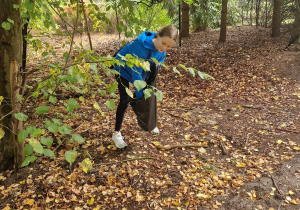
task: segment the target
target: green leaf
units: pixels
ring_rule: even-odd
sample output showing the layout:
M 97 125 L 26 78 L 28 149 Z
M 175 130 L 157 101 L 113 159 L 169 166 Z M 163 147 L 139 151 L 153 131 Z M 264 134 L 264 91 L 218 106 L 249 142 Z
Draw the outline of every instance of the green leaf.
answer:
M 52 159 L 55 157 L 54 152 L 52 150 L 48 149 L 44 149 L 43 154 L 46 156 L 50 157 Z
M 50 96 L 49 98 L 49 102 L 53 103 L 53 104 L 57 102 L 57 98 L 53 96 Z
M 87 158 L 83 160 L 81 166 L 82 166 L 82 170 L 86 173 L 93 168 L 93 165 L 90 159 L 88 158 Z
M 213 77 L 207 74 L 200 71 L 198 71 L 198 75 L 203 79 L 206 79 L 210 78 L 211 79 L 215 79 Z
M 191 73 L 194 78 L 196 74 L 195 73 L 195 69 L 190 67 L 188 68 L 187 68 L 190 73 Z
M 110 110 L 114 110 L 115 106 L 115 102 L 111 99 L 107 101 L 106 102 L 105 104 Z
M 67 52 L 66 51 L 63 55 L 63 56 L 65 60 L 66 61 L 69 56 L 69 53 Z
M 59 126 L 58 129 L 60 133 L 64 135 L 67 134 L 71 134 L 71 127 L 67 125 L 63 125 L 65 126 Z
M 133 94 L 130 89 L 126 87 L 126 93 L 132 98 L 133 98 Z
M 86 141 L 85 140 L 82 136 L 81 136 L 78 134 L 72 134 L 72 138 L 73 142 L 77 142 L 77 143 L 81 144 Z
M 57 124 L 50 122 L 49 125 L 45 126 L 47 125 L 44 126 L 50 131 L 48 132 L 57 133 L 59 131 L 58 128 L 59 126 Z
M 3 129 L 1 127 L 0 130 L 0 139 L 2 139 L 4 137 L 5 133 Z
M 67 107 L 68 112 L 70 112 L 70 113 L 74 111 L 74 109 L 79 108 L 79 106 L 76 100 L 72 98 L 70 98 L 67 102 L 68 106 Z
M 47 106 L 40 106 L 36 108 L 36 113 L 39 114 L 44 114 L 48 112 L 49 111 L 49 107 Z
M 34 4 L 32 2 L 26 1 L 25 2 L 25 6 L 28 11 L 32 11 L 34 8 Z
M 36 129 L 31 133 L 33 137 L 37 137 L 45 133 L 45 130 L 38 128 Z
M 13 115 L 15 116 L 14 117 L 19 120 L 22 121 L 27 121 L 28 117 L 28 116 L 22 113 L 17 113 Z
M 2 28 L 3 28 L 8 31 L 9 30 L 11 29 L 11 24 L 8 22 L 4 22 L 1 24 Z
M 16 9 L 18 9 L 20 6 L 17 4 L 13 4 L 13 8 Z
M 41 139 L 41 144 L 48 146 L 51 146 L 53 143 L 53 139 L 51 138 L 47 138 L 42 136 Z
M 29 134 L 29 133 L 27 129 L 23 129 L 25 130 L 20 131 L 18 135 L 18 141 L 21 142 L 27 138 Z
M 93 71 L 97 73 L 98 72 L 97 65 L 96 63 L 92 63 L 91 62 L 90 67 Z
M 147 84 L 146 83 L 145 81 L 139 80 L 135 80 L 134 83 L 133 82 L 135 89 L 136 87 L 139 92 L 141 89 L 145 88 Z
M 9 18 L 7 18 L 8 22 L 12 24 L 14 24 L 14 20 L 13 20 Z
M 109 91 L 110 93 L 114 93 L 116 90 L 118 86 L 118 83 L 116 82 L 112 83 L 109 85 Z
M 37 158 L 36 156 L 29 156 L 28 158 L 27 156 L 21 166 L 24 167 L 29 165 L 29 164 L 34 162 Z
M 162 101 L 163 95 L 164 94 L 160 91 L 158 91 L 154 92 L 155 95 L 159 101 Z
M 55 124 L 60 126 L 61 125 L 63 124 L 61 120 L 53 118 L 52 120 Z
M 23 154 L 24 156 L 28 156 L 32 154 L 33 150 L 32 146 L 30 144 L 26 144 L 23 149 Z
M 76 160 L 77 156 L 77 152 L 74 150 L 70 151 L 67 151 L 65 154 L 65 158 L 67 162 L 69 162 L 70 165 L 72 165 L 72 163 Z
M 34 139 L 32 140 L 29 141 L 29 142 L 31 146 L 32 146 L 34 151 L 37 153 L 43 154 L 43 146 L 40 144 L 41 143 Z
M 146 100 L 148 98 L 151 97 L 151 94 L 153 90 L 151 89 L 153 88 L 148 88 L 144 90 L 144 96 Z

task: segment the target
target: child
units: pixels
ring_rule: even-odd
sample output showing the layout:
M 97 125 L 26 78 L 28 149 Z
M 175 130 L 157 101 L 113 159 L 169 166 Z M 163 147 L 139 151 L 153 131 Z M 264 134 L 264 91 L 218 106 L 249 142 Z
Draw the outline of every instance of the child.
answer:
M 120 55 L 124 56 L 128 54 L 144 59 L 149 59 L 154 58 L 161 63 L 163 63 L 166 55 L 166 51 L 177 42 L 178 32 L 176 26 L 170 25 L 162 28 L 157 32 L 152 32 L 146 31 L 141 34 L 133 41 L 124 46 L 118 53 L 115 58 L 121 60 Z M 114 69 L 120 73 L 120 75 L 116 75 L 120 97 L 120 101 L 119 102 L 116 113 L 115 132 L 113 133 L 112 138 L 115 143 L 116 147 L 123 148 L 127 146 L 120 132 L 125 112 L 128 106 L 130 100 L 128 95 L 126 92 L 126 87 L 129 88 L 129 82 L 133 84 L 137 80 L 141 80 L 145 81 L 146 75 L 147 77 L 147 72 L 142 69 L 142 67 L 137 67 L 135 66 L 131 68 L 127 66 L 124 67 L 120 66 L 114 66 Z M 138 91 L 135 87 L 135 94 L 138 99 L 141 99 L 143 96 L 143 90 Z M 156 134 L 160 133 L 156 126 L 150 133 Z M 150 66 L 155 65 L 154 61 L 150 61 Z

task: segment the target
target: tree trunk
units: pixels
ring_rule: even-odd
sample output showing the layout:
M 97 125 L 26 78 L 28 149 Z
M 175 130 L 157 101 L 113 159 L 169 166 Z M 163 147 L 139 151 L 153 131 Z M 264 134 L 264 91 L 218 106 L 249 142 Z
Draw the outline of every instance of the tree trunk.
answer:
M 184 37 L 188 37 L 189 35 L 189 5 L 187 3 L 183 2 L 182 3 L 182 27 L 181 36 Z
M 292 44 L 295 43 L 299 43 L 300 39 L 299 37 L 300 31 L 300 0 L 295 0 L 295 8 L 293 8 L 293 11 L 295 18 L 291 32 L 291 37 L 289 42 Z
M 260 25 L 259 22 L 260 12 L 261 0 L 256 0 L 256 27 Z
M 4 96 L 0 109 L 0 119 L 2 119 L 0 126 L 5 132 L 4 138 L 0 140 L 0 170 L 11 168 L 15 163 L 15 169 L 18 169 L 22 161 L 22 146 L 17 139 L 17 135 L 22 128 L 22 124 L 13 117 L 13 112 L 19 111 L 19 102 L 17 97 L 19 93 L 19 87 L 21 83 L 20 74 L 20 69 L 22 61 L 22 29 L 20 7 L 17 9 L 12 6 L 15 5 L 21 5 L 21 0 L 2 0 L 0 7 L 0 23 L 7 22 L 8 18 L 13 21 L 9 30 L 6 30 L 2 27 L 0 27 L 0 96 Z
M 221 25 L 220 32 L 219 43 L 223 43 L 226 42 L 226 37 L 227 21 L 227 6 L 228 0 L 222 0 L 222 4 L 221 17 Z
M 270 36 L 275 37 L 279 37 L 280 35 L 280 30 L 281 14 L 281 2 L 282 4 L 281 0 L 274 0 L 274 5 L 272 21 L 272 35 Z

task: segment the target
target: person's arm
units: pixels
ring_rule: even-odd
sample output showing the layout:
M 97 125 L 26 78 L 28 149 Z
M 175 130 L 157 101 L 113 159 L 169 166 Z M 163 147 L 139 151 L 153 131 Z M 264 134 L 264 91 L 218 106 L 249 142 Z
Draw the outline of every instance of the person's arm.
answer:
M 128 51 L 127 53 L 138 57 L 146 60 L 149 52 L 149 50 L 144 47 L 140 42 L 136 41 L 135 41 L 128 45 Z M 132 71 L 132 82 L 134 85 L 134 81 L 139 80 L 137 81 L 142 81 L 142 72 L 145 70 L 141 67 L 137 67 L 135 66 L 131 68 L 127 66 L 126 65 L 126 70 Z M 141 98 L 143 97 L 143 89 L 139 91 L 135 88 L 136 97 L 140 99 Z

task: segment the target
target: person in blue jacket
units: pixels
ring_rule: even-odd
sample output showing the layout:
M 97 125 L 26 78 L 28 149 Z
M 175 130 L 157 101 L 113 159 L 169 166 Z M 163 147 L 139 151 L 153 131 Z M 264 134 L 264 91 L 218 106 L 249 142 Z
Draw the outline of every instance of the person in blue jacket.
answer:
M 150 66 L 155 65 L 155 63 L 150 59 L 154 58 L 161 63 L 165 61 L 166 51 L 177 42 L 178 32 L 176 26 L 170 25 L 162 28 L 157 32 L 146 31 L 141 34 L 134 40 L 126 45 L 120 50 L 116 56 L 116 59 L 122 60 L 121 56 L 125 56 L 127 54 L 131 54 L 132 56 L 136 56 L 142 59 L 150 60 Z M 129 103 L 130 99 L 126 91 L 126 87 L 129 88 L 129 83 L 133 83 L 138 80 L 145 81 L 146 75 L 147 77 L 147 72 L 142 69 L 144 68 L 135 66 L 131 68 L 127 66 L 116 66 L 115 64 L 114 69 L 119 72 L 119 75 L 116 75 L 116 79 L 117 79 L 120 98 L 116 113 L 115 132 L 113 133 L 112 138 L 115 143 L 116 147 L 123 148 L 127 146 L 126 142 L 120 132 L 125 113 Z M 143 96 L 143 89 L 139 91 L 135 87 L 135 94 L 138 99 L 141 99 Z M 159 130 L 156 126 L 150 133 L 159 134 Z

